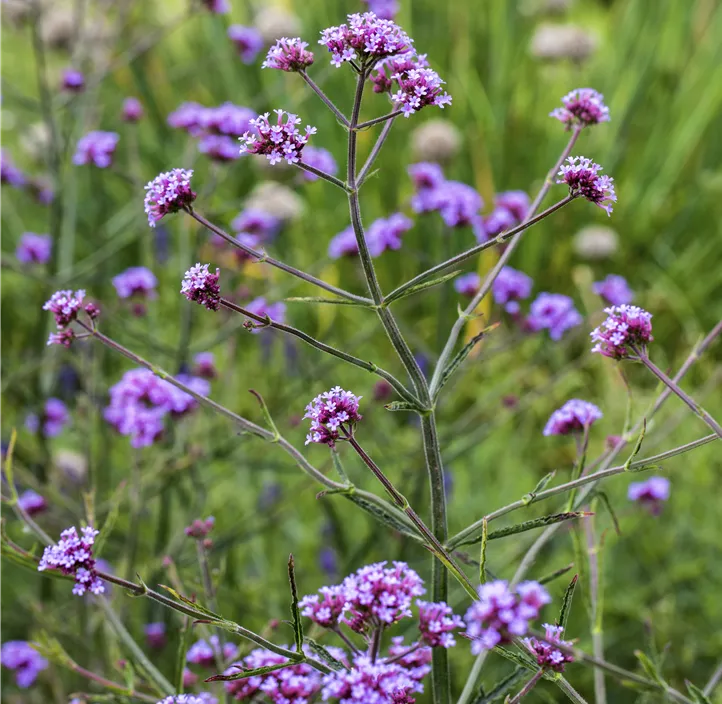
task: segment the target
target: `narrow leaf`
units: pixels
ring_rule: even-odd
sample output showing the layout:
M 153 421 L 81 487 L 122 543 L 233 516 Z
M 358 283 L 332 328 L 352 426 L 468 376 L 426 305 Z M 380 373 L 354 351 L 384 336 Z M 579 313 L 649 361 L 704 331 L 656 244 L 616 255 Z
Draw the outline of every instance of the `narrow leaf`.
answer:
M 418 284 L 407 289 L 403 290 L 396 294 L 389 294 L 389 296 L 385 298 L 384 303 L 387 304 L 404 298 L 414 294 L 444 283 L 456 277 L 461 272 L 455 271 L 434 279 Z
M 423 415 L 426 411 L 418 405 L 413 403 L 402 401 L 395 401 L 385 405 L 384 408 L 389 411 L 394 412 L 404 411 L 409 412 L 415 412 Z
M 367 501 L 362 497 L 354 493 L 345 493 L 343 495 L 371 515 L 378 521 L 398 532 L 419 542 L 420 538 L 404 520 L 393 513 L 392 510 L 385 510 L 376 504 Z
M 499 529 L 488 534 L 488 540 L 492 540 L 506 537 L 512 535 L 570 520 L 587 517 L 594 514 L 587 512 L 578 511 L 574 512 L 566 512 L 544 516 L 500 529 Z M 470 544 L 474 544 L 480 541 L 481 537 L 475 537 L 461 543 L 458 546 Z
M 570 564 L 557 570 L 542 577 L 537 580 L 540 584 L 545 585 L 570 571 L 574 567 L 574 563 L 570 563 Z
M 699 688 L 689 681 L 685 679 L 685 684 L 690 695 L 696 704 L 712 704 L 712 700 Z
M 492 704 L 498 701 L 514 688 L 522 680 L 528 676 L 528 670 L 524 667 L 519 666 L 512 671 L 507 677 L 498 683 L 487 693 L 482 692 L 477 699 L 473 700 L 472 704 Z
M 228 675 L 220 674 L 215 675 L 204 680 L 205 682 L 224 681 L 233 681 L 266 674 L 298 664 L 290 660 L 284 663 L 245 670 L 241 670 L 239 665 L 239 672 L 237 673 Z
M 453 374 L 464 361 L 479 341 L 480 342 L 487 333 L 498 327 L 498 322 L 484 329 L 471 339 L 455 356 L 449 363 L 442 373 L 438 386 L 434 391 L 434 398 L 437 398 L 439 393 Z
M 639 650 L 635 650 L 634 654 L 637 658 L 648 676 L 666 689 L 667 686 L 657 667 L 646 654 Z
M 291 608 L 292 622 L 294 633 L 294 640 L 297 652 L 302 654 L 304 638 L 301 619 L 298 602 L 298 594 L 295 576 L 295 569 L 293 555 L 291 554 L 288 561 L 288 575 L 291 592 Z
M 631 465 L 634 459 L 640 451 L 646 431 L 646 419 L 643 419 L 642 426 L 641 430 L 634 448 L 631 454 L 627 460 L 624 465 L 624 471 L 629 471 Z
M 566 628 L 566 626 L 571 608 L 573 597 L 578 579 L 579 575 L 577 574 L 572 579 L 565 592 L 562 605 L 559 616 L 557 620 L 557 625 Z
M 372 305 L 345 299 L 332 299 L 321 297 L 290 297 L 283 299 L 287 302 L 298 303 L 313 303 L 350 306 L 371 308 L 375 306 Z
M 272 442 L 277 442 L 281 437 L 277 427 L 272 417 L 265 401 L 261 394 L 250 388 L 249 391 L 258 401 L 264 416 L 274 435 Z
M 184 681 L 184 673 L 187 654 L 189 648 L 192 632 L 190 621 L 190 617 L 184 616 L 182 626 L 179 635 L 179 640 L 176 655 L 175 672 L 175 676 L 174 680 L 177 692 L 183 692 L 184 688 L 183 679 Z
M 617 518 L 607 494 L 604 491 L 596 490 L 593 495 L 594 498 L 599 498 L 609 514 L 612 520 L 616 534 L 621 537 L 621 532 L 620 525 Z
M 482 522 L 482 529 L 480 551 L 479 572 L 480 584 L 485 584 L 486 580 L 486 552 L 488 540 L 488 522 L 485 516 Z
M 168 592 L 179 601 L 197 611 L 215 620 L 222 621 L 223 617 L 217 614 L 195 601 L 189 599 L 178 592 L 174 589 L 161 583 L 159 586 Z
M 17 504 L 18 497 L 17 490 L 14 483 L 13 462 L 13 458 L 17 435 L 15 428 L 12 428 L 10 440 L 7 448 L 4 468 L 4 472 L 11 498 L 11 505 Z
M 537 484 L 533 491 L 528 493 L 521 498 L 522 502 L 526 505 L 531 504 L 539 493 L 544 490 L 554 477 L 556 473 L 556 469 L 543 477 Z
M 498 646 L 493 650 L 495 652 L 508 660 L 523 668 L 536 672 L 539 668 L 538 664 L 534 661 L 532 661 L 530 657 L 520 652 L 512 651 L 506 648 Z
M 326 664 L 335 671 L 340 671 L 346 669 L 342 662 L 333 657 L 328 650 L 311 638 L 306 638 L 305 643 L 309 648 L 318 658 L 320 660 Z

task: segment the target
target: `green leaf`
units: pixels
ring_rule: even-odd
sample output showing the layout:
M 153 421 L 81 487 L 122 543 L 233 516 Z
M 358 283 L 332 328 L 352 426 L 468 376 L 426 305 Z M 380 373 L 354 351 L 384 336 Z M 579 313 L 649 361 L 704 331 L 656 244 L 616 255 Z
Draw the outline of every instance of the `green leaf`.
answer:
M 565 592 L 562 605 L 559 616 L 557 620 L 557 625 L 566 628 L 566 626 L 571 608 L 573 597 L 578 579 L 579 575 L 577 574 L 571 580 Z
M 690 695 L 696 704 L 712 704 L 712 700 L 700 689 L 688 680 L 685 680 L 685 684 Z
M 335 671 L 341 671 L 346 669 L 342 663 L 332 656 L 328 650 L 311 638 L 306 638 L 305 643 L 309 648 L 322 662 L 326 664 Z
M 556 473 L 556 470 L 553 471 L 545 475 L 537 484 L 533 491 L 528 493 L 522 497 L 521 501 L 526 505 L 531 504 L 539 493 L 544 490 L 554 477 Z
M 299 663 L 289 660 L 288 662 L 246 670 L 241 670 L 237 673 L 229 675 L 220 674 L 207 678 L 204 682 L 225 681 L 233 681 L 266 674 L 298 664 Z
M 548 583 L 567 573 L 574 567 L 574 563 L 570 563 L 570 564 L 566 566 L 556 570 L 538 579 L 539 584 L 543 585 Z
M 283 299 L 287 302 L 298 303 L 315 303 L 336 305 L 340 305 L 370 308 L 376 307 L 373 305 L 340 298 L 336 299 L 332 299 L 321 297 L 291 297 Z
M 646 417 L 642 422 L 642 428 L 641 430 L 634 448 L 631 454 L 627 460 L 624 465 L 624 471 L 629 471 L 632 463 L 634 459 L 640 451 L 646 431 Z
M 178 592 L 174 589 L 161 583 L 159 586 L 171 594 L 177 600 L 215 621 L 224 621 L 223 617 L 217 614 L 195 601 L 189 599 Z
M 294 633 L 294 640 L 297 652 L 302 654 L 304 640 L 302 623 L 298 603 L 298 594 L 295 576 L 294 561 L 292 553 L 288 561 L 288 575 L 291 592 L 291 608 L 292 622 Z
M 492 540 L 506 537 L 512 535 L 570 520 L 586 517 L 592 515 L 590 512 L 574 511 L 572 512 L 566 512 L 544 516 L 500 529 L 499 529 L 488 534 L 488 540 Z M 474 544 L 480 541 L 482 537 L 475 537 L 467 540 L 455 546 L 456 547 L 463 545 Z
M 480 584 L 484 584 L 486 581 L 486 557 L 488 538 L 488 522 L 485 516 L 482 521 L 482 530 L 480 548 L 479 573 Z
M 461 272 L 455 271 L 437 278 L 421 283 L 396 293 L 392 293 L 384 299 L 384 304 L 388 305 L 390 303 L 404 298 L 414 294 L 447 282 L 457 276 Z
M 395 401 L 385 405 L 384 408 L 389 411 L 396 412 L 400 411 L 413 412 L 421 414 L 426 414 L 429 412 L 416 404 L 403 401 Z
M 658 471 L 662 470 L 662 466 L 655 464 L 645 464 L 640 466 L 632 466 L 628 467 L 625 471 L 632 473 L 644 472 L 647 471 Z
M 417 541 L 421 542 L 420 538 L 404 520 L 393 513 L 392 510 L 385 510 L 380 506 L 374 503 L 368 501 L 356 493 L 345 493 L 344 496 L 370 514 L 378 521 L 398 532 Z
M 516 652 L 500 646 L 496 646 L 493 651 L 524 669 L 533 671 L 537 671 L 539 668 L 538 664 L 529 657 L 521 652 Z
M 183 681 L 187 654 L 192 634 L 192 630 L 190 626 L 190 617 L 184 616 L 182 626 L 179 635 L 178 647 L 176 652 L 175 675 L 174 680 L 177 692 L 183 692 L 184 688 Z
M 621 529 L 617 518 L 607 494 L 601 490 L 595 490 L 592 496 L 599 499 L 602 503 L 609 514 L 612 520 L 616 534 L 621 537 Z
M 274 435 L 272 442 L 278 442 L 281 436 L 264 399 L 260 393 L 250 388 L 249 391 L 258 401 L 264 416 Z
M 648 676 L 658 683 L 660 685 L 666 689 L 667 685 L 661 675 L 656 665 L 646 654 L 639 650 L 635 650 L 634 654 L 637 658 Z
M 495 684 L 491 690 L 487 693 L 482 692 L 476 699 L 472 701 L 472 704 L 492 704 L 499 700 L 518 685 L 517 684 L 528 676 L 528 670 L 524 667 L 519 666 L 512 671 L 506 678 Z
M 14 427 L 11 432 L 11 436 L 6 453 L 6 457 L 4 467 L 4 472 L 11 498 L 10 504 L 13 505 L 17 504 L 18 496 L 14 481 L 13 464 L 13 457 L 17 434 L 17 433 Z

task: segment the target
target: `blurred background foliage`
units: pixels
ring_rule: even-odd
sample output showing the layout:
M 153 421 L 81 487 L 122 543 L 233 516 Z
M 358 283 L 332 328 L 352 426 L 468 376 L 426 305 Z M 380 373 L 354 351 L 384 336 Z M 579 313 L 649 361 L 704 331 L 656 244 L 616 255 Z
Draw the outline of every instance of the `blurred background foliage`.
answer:
M 300 36 L 314 45 L 318 31 L 363 7 L 352 1 L 322 0 L 270 4 L 233 0 L 231 16 L 217 16 L 177 3 L 100 2 L 46 3 L 39 19 L 16 2 L 3 3 L 2 147 L 27 174 L 59 174 L 54 204 L 40 207 L 28 192 L 2 188 L 3 440 L 18 427 L 17 470 L 22 487 L 34 487 L 50 500 L 52 510 L 38 519 L 51 536 L 81 519 L 89 495 L 101 523 L 117 498 L 121 513 L 102 555 L 119 575 L 155 583 L 170 579 L 161 559 L 170 554 L 188 593 L 200 590 L 193 547 L 181 531 L 194 517 L 215 515 L 214 551 L 223 613 L 257 631 L 288 614 L 285 560 L 295 554 L 300 590 L 306 594 L 371 560 L 404 559 L 426 575 L 427 556 L 337 497 L 315 498 L 318 488 L 282 453 L 203 410 L 172 427 L 161 444 L 135 452 L 101 418 L 109 389 L 130 366 L 100 346 L 78 344 L 70 351 L 44 347 L 50 323 L 39 307 L 57 287 L 85 288 L 103 306 L 102 331 L 169 371 L 185 370 L 196 352 L 213 351 L 220 371 L 211 396 L 244 416 L 263 422 L 249 387 L 263 394 L 281 431 L 301 448 L 305 429 L 300 417 L 309 398 L 337 383 L 364 396 L 359 439 L 421 512 L 428 501 L 419 431 L 408 415 L 387 413 L 374 388 L 376 379 L 271 331 L 250 336 L 239 318 L 189 305 L 177 292 L 183 271 L 200 259 L 223 267 L 223 290 L 275 300 L 317 293 L 272 269 L 222 258 L 193 221 L 178 215 L 151 231 L 142 210 L 143 184 L 163 169 L 193 167 L 198 211 L 226 228 L 259 184 L 271 180 L 286 186 L 271 201 L 293 212 L 269 252 L 353 291 L 364 292 L 356 261 L 327 259 L 329 238 L 350 224 L 344 196 L 324 182 L 302 183 L 297 172 L 244 159 L 220 166 L 197 153 L 193 138 L 166 125 L 166 116 L 184 100 L 215 106 L 227 101 L 264 111 L 283 106 L 319 128 L 312 141 L 344 162 L 345 133 L 297 77 L 241 63 L 225 34 L 228 22 L 252 25 L 270 12 L 298 24 Z M 589 85 L 605 94 L 613 121 L 584 133 L 576 151 L 597 160 L 616 181 L 619 201 L 612 216 L 578 201 L 529 231 L 511 265 L 534 277 L 535 290 L 570 294 L 587 320 L 560 343 L 521 334 L 488 299 L 480 312 L 503 323 L 447 389 L 438 413 L 448 480 L 451 534 L 492 510 L 521 497 L 553 468 L 565 479 L 574 459 L 573 443 L 540 435 L 548 415 L 570 397 L 594 401 L 606 414 L 592 432 L 591 457 L 604 450 L 605 437 L 622 431 L 629 397 L 615 364 L 588 354 L 588 332 L 599 322 L 602 305 L 589 286 L 609 273 L 624 275 L 638 294 L 635 301 L 655 314 L 653 360 L 673 371 L 722 314 L 722 6 L 715 0 L 535 0 L 444 3 L 402 0 L 398 20 L 446 81 L 454 105 L 398 120 L 360 200 L 367 221 L 409 208 L 411 184 L 405 169 L 428 147 L 415 130 L 442 117 L 458 129 L 462 148 L 444 164 L 447 177 L 471 183 L 490 204 L 495 192 L 516 188 L 535 193 L 566 141 L 560 125 L 547 115 L 570 89 Z M 622 525 L 618 536 L 601 506 L 595 520 L 604 537 L 604 627 L 607 659 L 634 670 L 634 648 L 658 657 L 670 682 L 705 684 L 722 652 L 719 452 L 714 444 L 664 463 L 673 494 L 657 520 L 626 502 L 626 477 L 612 478 L 605 487 Z M 123 650 L 107 633 L 98 611 L 63 585 L 3 564 L 3 642 L 47 631 L 57 635 L 77 662 L 110 675 Z M 402 374 L 374 316 L 363 309 L 288 303 L 288 318 L 297 328 Z M 438 259 L 474 244 L 469 230 L 445 236 L 437 216 L 418 216 L 401 249 L 376 260 L 382 286 L 388 291 Z M 396 305 L 402 328 L 426 365 L 432 365 L 456 316 L 457 295 L 445 287 Z M 704 435 L 705 428 L 672 397 L 648 431 L 642 454 L 652 454 Z M 126 267 L 148 265 L 159 278 L 159 296 L 140 319 L 119 302 L 109 280 Z M 178 620 L 147 602 L 127 599 L 115 589 L 113 598 L 131 632 L 141 640 L 143 623 L 167 619 L 173 644 L 157 657 L 160 669 L 172 674 Z M 118 130 L 121 138 L 112 169 L 70 165 L 76 140 L 90 129 Z M 73 422 L 60 437 L 45 440 L 23 429 L 23 419 L 52 395 L 69 403 Z M 683 385 L 721 416 L 719 345 L 697 362 Z M 48 270 L 21 270 L 12 253 L 23 231 L 52 232 L 56 249 Z M 585 564 L 575 555 L 571 529 L 560 531 L 530 572 L 535 579 L 573 562 L 586 595 Z M 353 95 L 350 71 L 333 69 L 320 48 L 310 74 L 345 111 Z M 490 544 L 490 567 L 507 578 L 535 536 L 527 533 Z M 56 669 L 20 701 L 58 701 L 85 683 Z M 626 366 L 635 420 L 658 391 L 648 373 Z M 615 229 L 617 246 L 604 257 L 591 256 L 578 234 L 586 227 Z M 45 123 L 37 46 L 45 46 L 48 109 L 60 140 L 57 165 Z M 87 73 L 88 89 L 70 98 L 56 90 L 61 70 L 71 64 Z M 586 602 L 577 600 L 567 634 L 591 651 Z M 131 94 L 142 100 L 147 116 L 137 125 L 120 123 L 120 103 Z M 458 691 L 473 661 L 464 642 L 452 654 Z M 508 524 L 563 507 L 562 498 L 508 516 Z M 568 678 L 591 700 L 591 671 L 573 665 Z M 610 702 L 655 701 L 610 682 Z M 348 455 L 348 470 L 359 485 L 377 491 L 361 464 Z M 509 666 L 492 656 L 482 679 L 491 685 Z M 302 450 L 317 467 L 332 471 L 325 447 Z M 384 99 L 371 95 L 363 108 L 365 120 L 385 112 Z M 28 547 L 32 541 L 9 515 L 9 535 Z M 539 686 L 529 701 L 553 701 L 558 692 Z M 496 254 L 486 253 L 477 262 L 481 274 L 492 267 Z M 376 127 L 360 137 L 362 152 L 373 145 Z M 567 583 L 563 577 L 549 585 L 557 601 Z M 273 639 L 290 640 L 290 630 L 281 624 Z M 454 589 L 452 603 L 465 610 L 465 597 Z

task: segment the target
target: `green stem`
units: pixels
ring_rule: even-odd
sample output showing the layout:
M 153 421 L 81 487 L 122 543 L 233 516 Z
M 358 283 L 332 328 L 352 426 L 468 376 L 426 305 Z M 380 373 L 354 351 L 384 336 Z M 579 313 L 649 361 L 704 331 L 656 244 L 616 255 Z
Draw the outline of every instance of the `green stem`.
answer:
M 321 89 L 308 75 L 305 71 L 302 70 L 298 72 L 303 79 L 345 127 L 348 128 L 349 122 L 345 116 L 326 95 Z
M 345 191 L 347 191 L 347 185 L 341 180 L 332 175 L 301 161 L 294 164 L 299 168 L 317 176 L 322 179 L 340 188 Z
M 355 128 L 356 130 L 360 130 L 384 122 L 390 121 L 399 116 L 403 113 L 403 110 L 394 110 L 392 112 L 377 118 L 357 124 Z
M 539 669 L 524 686 L 515 696 L 508 700 L 507 704 L 517 704 L 528 694 L 532 691 L 541 678 L 545 670 Z
M 395 120 L 394 118 L 388 121 L 384 126 L 366 161 L 360 171 L 357 178 L 357 189 L 360 189 L 367 178 L 370 170 L 379 154 L 389 134 Z
M 485 660 L 488 655 L 489 651 L 483 650 L 475 659 L 473 666 L 467 679 L 463 690 L 458 700 L 457 704 L 469 704 L 476 693 L 478 683 Z

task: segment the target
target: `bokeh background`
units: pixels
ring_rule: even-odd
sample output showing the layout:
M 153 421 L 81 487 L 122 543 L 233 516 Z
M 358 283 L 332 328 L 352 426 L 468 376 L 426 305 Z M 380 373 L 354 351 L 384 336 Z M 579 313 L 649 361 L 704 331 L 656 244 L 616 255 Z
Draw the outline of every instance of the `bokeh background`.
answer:
M 218 165 L 197 152 L 195 139 L 168 126 L 166 116 L 186 100 L 217 106 L 227 100 L 261 112 L 282 106 L 319 128 L 312 140 L 344 164 L 345 133 L 298 77 L 260 69 L 263 53 L 246 66 L 225 34 L 229 23 L 257 26 L 267 35 L 301 35 L 317 53 L 310 73 L 344 111 L 350 109 L 353 87 L 350 71 L 333 68 L 315 41 L 318 32 L 364 6 L 352 1 L 265 2 L 233 0 L 231 15 L 218 15 L 177 2 L 30 2 L 2 4 L 2 147 L 27 176 L 52 185 L 56 198 L 42 206 L 31 188 L 2 187 L 2 439 L 17 427 L 16 481 L 45 495 L 51 508 L 37 520 L 52 535 L 82 519 L 90 501 L 101 523 L 116 504 L 118 519 L 101 556 L 122 576 L 157 583 L 169 579 L 161 559 L 170 554 L 189 593 L 200 588 L 193 545 L 181 531 L 194 517 L 216 516 L 213 553 L 223 613 L 259 632 L 287 614 L 286 558 L 295 554 L 301 593 L 309 593 L 370 561 L 404 559 L 426 576 L 427 555 L 337 497 L 316 498 L 317 488 L 286 455 L 202 409 L 172 427 L 156 446 L 136 451 L 102 419 L 110 388 L 130 365 L 97 345 L 77 344 L 69 351 L 44 346 L 51 324 L 40 305 L 58 288 L 83 288 L 103 307 L 102 331 L 171 372 L 187 370 L 197 352 L 212 351 L 219 371 L 211 396 L 242 415 L 263 422 L 249 387 L 261 392 L 283 434 L 302 448 L 304 406 L 310 398 L 337 383 L 364 396 L 360 441 L 425 516 L 427 489 L 418 427 L 404 414 L 387 413 L 374 378 L 271 331 L 251 336 L 238 318 L 193 306 L 177 293 L 184 270 L 199 260 L 223 267 L 223 291 L 275 300 L 316 293 L 264 265 L 242 265 L 218 250 L 191 219 L 175 215 L 151 231 L 142 210 L 143 184 L 175 165 L 193 169 L 199 211 L 224 227 L 261 192 L 269 209 L 286 217 L 269 253 L 361 294 L 364 282 L 356 261 L 328 259 L 328 241 L 350 223 L 344 194 L 324 182 L 305 183 L 296 171 L 246 158 Z M 534 289 L 573 296 L 586 321 L 555 344 L 545 334 L 524 335 L 487 299 L 479 311 L 501 325 L 449 385 L 439 410 L 452 533 L 529 491 L 549 470 L 566 479 L 574 458 L 573 442 L 540 434 L 549 414 L 570 397 L 594 401 L 605 413 L 591 434 L 591 457 L 603 452 L 606 436 L 622 432 L 630 398 L 615 364 L 589 354 L 588 333 L 600 321 L 602 304 L 590 284 L 612 272 L 627 277 L 639 303 L 654 314 L 653 360 L 673 371 L 722 314 L 722 6 L 714 0 L 546 0 L 437 3 L 430 0 L 402 0 L 397 19 L 446 81 L 454 104 L 398 120 L 360 199 L 366 221 L 401 210 L 416 220 L 401 249 L 376 260 L 382 287 L 389 290 L 446 255 L 474 244 L 470 230 L 444 234 L 439 217 L 412 215 L 409 163 L 442 158 L 446 176 L 475 186 L 488 204 L 503 189 L 537 190 L 566 142 L 562 127 L 547 115 L 571 88 L 590 85 L 605 94 L 613 121 L 584 133 L 576 151 L 599 161 L 616 182 L 619 200 L 612 216 L 578 201 L 529 231 L 511 264 L 534 278 Z M 595 519 L 603 544 L 604 626 L 607 659 L 635 670 L 635 648 L 656 659 L 672 684 L 706 683 L 722 653 L 722 557 L 719 514 L 722 465 L 716 443 L 665 462 L 661 472 L 672 480 L 671 498 L 657 519 L 626 501 L 627 477 L 614 477 L 604 487 L 622 528 L 619 536 L 601 504 Z M 3 640 L 28 640 L 47 630 L 83 666 L 112 675 L 125 652 L 90 601 L 73 597 L 67 587 L 3 562 Z M 402 374 L 375 317 L 361 309 L 288 302 L 287 319 L 310 334 Z M 414 349 L 430 369 L 456 316 L 458 295 L 447 285 L 398 304 L 398 318 Z M 574 562 L 573 570 L 548 585 L 557 601 L 573 572 L 582 576 L 567 634 L 591 651 L 584 555 L 577 552 L 572 528 L 560 531 L 531 571 L 536 579 Z M 673 397 L 648 430 L 642 454 L 653 454 L 705 435 L 705 428 Z M 166 673 L 174 670 L 177 620 L 148 601 L 128 599 L 116 589 L 111 595 L 129 630 L 142 642 L 145 622 L 167 620 L 171 644 L 153 659 Z M 117 297 L 110 278 L 136 264 L 157 274 L 159 295 L 139 318 Z M 3 670 L 6 701 L 63 701 L 86 683 L 54 665 L 31 691 L 20 693 Z M 683 385 L 720 418 L 720 345 L 697 361 Z M 91 129 L 116 130 L 121 137 L 111 169 L 71 165 L 78 138 Z M 45 438 L 23 426 L 51 395 L 67 403 L 72 421 L 58 437 Z M 55 252 L 47 267 L 22 267 L 13 252 L 24 231 L 52 234 Z M 490 544 L 490 566 L 507 578 L 536 535 L 526 533 Z M 658 392 L 651 375 L 626 366 L 635 421 Z M 75 96 L 59 90 L 61 71 L 70 66 L 84 70 L 88 88 Z M 453 651 L 455 691 L 460 691 L 473 659 L 464 642 Z M 128 95 L 140 99 L 146 114 L 137 125 L 120 122 L 121 103 Z M 610 680 L 612 702 L 659 701 Z M 568 678 L 592 702 L 592 671 L 573 665 Z M 563 498 L 510 515 L 509 524 L 564 506 Z M 511 666 L 492 656 L 481 679 L 489 686 Z M 347 455 L 348 468 L 358 485 L 377 490 L 361 464 Z M 34 541 L 5 510 L 10 537 L 29 549 Z M 315 465 L 332 472 L 325 447 L 302 450 Z M 367 120 L 386 111 L 384 98 L 371 95 L 363 110 Z M 558 701 L 559 691 L 540 684 L 529 701 Z M 488 271 L 499 253 L 487 252 L 464 270 Z M 360 136 L 362 153 L 373 145 L 374 129 Z M 465 611 L 465 596 L 453 590 L 452 603 Z M 278 625 L 275 640 L 290 639 L 289 629 Z

